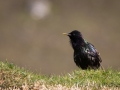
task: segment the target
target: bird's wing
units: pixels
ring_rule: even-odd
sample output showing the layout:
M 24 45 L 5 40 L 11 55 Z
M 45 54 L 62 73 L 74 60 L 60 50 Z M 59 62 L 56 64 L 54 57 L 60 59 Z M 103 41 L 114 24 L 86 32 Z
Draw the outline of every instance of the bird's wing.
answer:
M 86 56 L 87 54 L 88 58 L 94 59 L 95 58 L 99 58 L 97 59 L 101 62 L 102 61 L 100 57 L 100 54 L 97 50 L 91 43 L 87 42 L 85 45 L 85 51 L 84 49 Z

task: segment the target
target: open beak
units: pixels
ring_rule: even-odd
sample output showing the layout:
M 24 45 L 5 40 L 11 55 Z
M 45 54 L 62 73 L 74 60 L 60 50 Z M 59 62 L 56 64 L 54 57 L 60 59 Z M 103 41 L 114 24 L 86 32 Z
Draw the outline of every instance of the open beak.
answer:
M 63 33 L 63 35 L 71 36 L 70 35 L 69 33 Z

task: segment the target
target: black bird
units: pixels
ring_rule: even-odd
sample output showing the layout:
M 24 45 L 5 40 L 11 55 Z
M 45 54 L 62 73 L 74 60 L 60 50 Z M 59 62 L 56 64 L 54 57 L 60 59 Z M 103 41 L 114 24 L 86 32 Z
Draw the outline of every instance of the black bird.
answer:
M 102 61 L 100 57 L 100 54 L 91 43 L 87 42 L 83 37 L 81 33 L 82 32 L 80 32 L 76 30 L 71 31 L 73 32 L 67 33 L 62 33 L 65 35 L 69 36 L 71 45 L 74 51 L 74 61 L 78 67 L 81 67 L 83 69 L 87 69 L 91 68 L 94 69 L 98 69 L 100 66 L 100 64 Z

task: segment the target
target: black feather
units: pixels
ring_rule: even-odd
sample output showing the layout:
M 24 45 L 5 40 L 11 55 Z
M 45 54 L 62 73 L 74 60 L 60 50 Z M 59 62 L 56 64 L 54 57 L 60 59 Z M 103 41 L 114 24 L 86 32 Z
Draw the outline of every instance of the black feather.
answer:
M 91 69 L 96 69 L 100 67 L 100 64 L 102 61 L 100 57 L 99 53 L 92 44 L 88 42 L 84 39 L 83 38 L 82 34 L 80 34 L 82 33 L 76 30 L 73 31 L 68 34 L 68 35 L 70 39 L 70 42 L 74 51 L 74 61 L 78 67 L 81 67 L 82 69 L 93 68 Z

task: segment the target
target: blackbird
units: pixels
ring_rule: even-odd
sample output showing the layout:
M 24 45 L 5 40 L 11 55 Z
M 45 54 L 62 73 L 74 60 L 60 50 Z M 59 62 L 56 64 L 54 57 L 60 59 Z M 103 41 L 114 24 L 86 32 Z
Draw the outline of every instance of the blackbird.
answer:
M 69 36 L 71 45 L 74 51 L 74 56 L 73 54 L 74 58 L 74 61 L 78 67 L 82 68 L 83 70 L 88 69 L 98 69 L 100 66 L 100 62 L 101 64 L 102 60 L 100 56 L 100 54 L 93 45 L 85 40 L 82 35 L 81 32 L 80 32 L 77 30 L 73 30 L 72 32 L 68 33 L 62 33 L 65 35 Z

